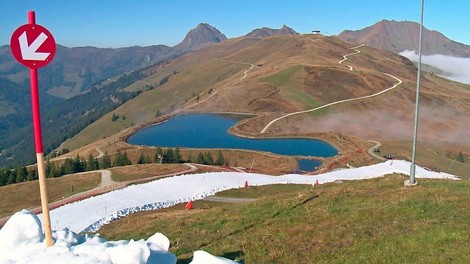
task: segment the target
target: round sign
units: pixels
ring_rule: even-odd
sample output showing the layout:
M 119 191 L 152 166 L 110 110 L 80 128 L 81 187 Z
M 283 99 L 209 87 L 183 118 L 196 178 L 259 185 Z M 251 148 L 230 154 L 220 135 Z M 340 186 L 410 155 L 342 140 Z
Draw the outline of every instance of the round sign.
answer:
M 51 33 L 45 28 L 36 24 L 25 24 L 16 29 L 11 38 L 10 43 L 10 48 L 12 53 L 16 60 L 27 67 L 34 69 L 42 67 L 51 62 L 56 52 L 56 43 Z

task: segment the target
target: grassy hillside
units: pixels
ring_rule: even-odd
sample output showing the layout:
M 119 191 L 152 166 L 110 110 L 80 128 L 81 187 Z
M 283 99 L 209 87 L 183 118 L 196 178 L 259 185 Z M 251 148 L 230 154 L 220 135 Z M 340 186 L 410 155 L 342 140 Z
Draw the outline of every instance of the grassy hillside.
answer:
M 176 59 L 158 68 L 153 69 L 156 73 L 143 80 L 135 83 L 126 89 L 133 90 L 139 90 L 144 85 L 154 84 L 160 81 L 167 72 L 175 73 L 165 84 L 142 94 L 102 118 L 87 128 L 75 138 L 65 145 L 70 148 L 75 148 L 115 133 L 125 128 L 153 119 L 159 113 L 167 114 L 189 106 L 193 106 L 188 110 L 203 111 L 250 112 L 259 112 L 264 111 L 259 105 L 246 107 L 252 101 L 273 93 L 272 87 L 268 87 L 264 93 L 257 90 L 260 86 L 270 83 L 263 79 L 267 76 L 273 76 L 293 67 L 297 69 L 304 69 L 304 63 L 330 65 L 337 66 L 337 59 L 341 54 L 350 52 L 347 43 L 329 39 L 321 36 L 284 36 L 261 39 L 244 38 L 229 40 L 222 43 Z M 285 85 L 287 91 L 280 94 L 273 94 L 273 99 L 266 97 L 268 107 L 284 111 L 290 109 L 301 109 L 305 106 L 303 100 L 313 102 L 317 100 L 316 96 L 309 95 L 307 99 L 296 91 L 293 83 Z M 112 122 L 112 113 L 126 117 L 126 119 Z M 324 53 L 316 50 L 313 55 L 309 53 L 315 48 L 325 49 Z M 214 95 L 209 101 L 204 102 L 210 95 Z M 243 78 L 246 70 L 248 76 Z M 284 93 L 291 94 L 286 98 Z M 197 99 L 199 94 L 199 104 Z
M 146 238 L 158 231 L 168 236 L 171 242 L 170 250 L 178 256 L 178 263 L 190 263 L 193 250 L 202 249 L 214 254 L 243 260 L 247 263 L 458 263 L 467 263 L 470 252 L 467 244 L 470 240 L 468 222 L 470 218 L 467 190 L 470 186 L 468 181 L 421 180 L 416 188 L 403 188 L 404 176 L 395 175 L 372 180 L 325 184 L 317 187 L 292 185 L 257 187 L 228 191 L 220 196 L 260 198 L 258 201 L 247 204 L 225 204 L 202 201 L 194 203 L 194 210 L 184 211 L 183 205 L 168 209 L 135 214 L 105 226 L 98 232 L 103 236 L 112 240 Z
M 144 90 L 150 86 L 154 87 L 104 116 L 65 143 L 65 148 L 76 149 L 100 139 L 108 137 L 124 129 L 153 122 L 157 116 L 187 112 L 238 112 L 254 114 L 255 116 L 238 124 L 234 129 L 237 133 L 255 136 L 272 120 L 288 113 L 306 110 L 338 101 L 376 94 L 402 81 L 395 89 L 375 97 L 336 105 L 314 112 L 291 116 L 277 121 L 266 132 L 271 135 L 321 133 L 332 131 L 366 140 L 371 139 L 382 141 L 407 141 L 411 139 L 414 120 L 416 67 L 411 61 L 394 53 L 365 46 L 351 49 L 352 45 L 336 38 L 317 35 L 301 35 L 297 36 L 278 36 L 261 39 L 245 38 L 231 39 L 224 42 L 175 59 L 145 70 L 150 75 L 126 88 L 131 91 Z M 463 152 L 470 152 L 470 145 L 462 141 L 470 127 L 470 95 L 468 86 L 450 82 L 437 76 L 423 75 L 421 85 L 420 142 L 441 144 L 441 150 L 453 145 L 461 143 Z M 347 60 L 339 63 L 347 55 Z M 113 115 L 121 118 L 113 119 Z

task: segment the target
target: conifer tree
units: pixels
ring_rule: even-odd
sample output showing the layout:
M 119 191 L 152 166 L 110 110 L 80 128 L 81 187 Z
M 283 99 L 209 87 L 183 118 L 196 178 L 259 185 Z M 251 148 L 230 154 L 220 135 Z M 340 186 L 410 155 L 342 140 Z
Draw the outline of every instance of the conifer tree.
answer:
M 8 186 L 10 184 L 14 184 L 16 181 L 16 172 L 13 170 L 9 170 L 8 173 L 8 178 L 7 182 Z
M 74 165 L 74 160 L 70 159 L 71 158 L 66 158 L 65 162 L 61 165 L 60 169 L 60 173 L 55 175 L 54 176 L 54 177 L 58 177 L 58 176 L 71 174 L 73 173 L 75 164 Z
M 26 181 L 27 171 L 25 167 L 17 167 L 15 170 L 16 177 L 15 182 L 18 183 L 24 182 Z
M 26 179 L 28 181 L 33 181 L 38 179 L 36 170 L 34 169 L 29 169 L 27 174 Z
M 182 156 L 180 152 L 180 148 L 178 147 L 176 147 L 174 153 L 174 163 L 181 163 L 183 161 Z
M 58 177 L 60 172 L 59 171 L 55 165 L 55 163 L 52 163 L 48 160 L 46 163 L 45 173 L 47 178 L 49 178 Z
M 3 186 L 7 184 L 7 179 L 6 170 L 2 169 L 0 169 L 0 186 Z
M 147 161 L 143 153 L 142 152 L 137 162 L 137 164 L 143 164 L 147 163 Z
M 132 163 L 128 157 L 127 153 L 125 150 L 123 156 L 123 161 L 125 165 L 131 165 Z
M 90 154 L 86 163 L 85 170 L 87 171 L 91 171 L 98 170 L 100 165 L 98 161 L 98 160 L 95 159 L 92 154 Z
M 205 162 L 204 155 L 200 152 L 199 152 L 196 159 L 196 163 L 201 164 L 205 164 Z
M 172 148 L 168 148 L 165 153 L 163 158 L 163 162 L 166 163 L 175 163 L 175 154 Z
M 129 159 L 126 150 L 124 153 L 118 152 L 115 159 L 114 166 L 122 166 L 131 165 L 131 161 Z
M 210 152 L 206 152 L 204 156 L 204 164 L 209 165 L 213 165 L 213 158 Z
M 99 167 L 103 169 L 106 169 L 111 167 L 111 161 L 110 157 L 109 157 L 107 152 L 105 152 L 103 156 L 103 158 L 102 156 L 99 162 Z
M 215 163 L 217 165 L 224 165 L 225 163 L 225 159 L 221 150 L 219 148 L 218 153 L 218 155 L 217 159 Z

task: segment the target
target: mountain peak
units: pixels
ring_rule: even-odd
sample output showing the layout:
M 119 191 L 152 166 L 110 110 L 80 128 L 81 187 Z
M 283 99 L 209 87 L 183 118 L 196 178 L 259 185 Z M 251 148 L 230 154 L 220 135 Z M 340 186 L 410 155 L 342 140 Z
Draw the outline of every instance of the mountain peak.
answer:
M 214 30 L 219 31 L 216 28 L 207 23 L 201 23 L 197 25 L 193 30 L 212 30 L 210 31 Z
M 266 37 L 277 35 L 298 35 L 298 33 L 294 30 L 286 25 L 284 25 L 279 29 L 273 29 L 266 27 L 256 29 L 247 34 L 246 36 L 249 37 L 261 38 Z
M 223 34 L 216 28 L 207 23 L 201 23 L 189 31 L 182 42 L 174 47 L 172 48 L 175 50 L 181 52 L 196 50 L 201 48 L 215 43 L 219 43 L 227 39 L 225 35 Z

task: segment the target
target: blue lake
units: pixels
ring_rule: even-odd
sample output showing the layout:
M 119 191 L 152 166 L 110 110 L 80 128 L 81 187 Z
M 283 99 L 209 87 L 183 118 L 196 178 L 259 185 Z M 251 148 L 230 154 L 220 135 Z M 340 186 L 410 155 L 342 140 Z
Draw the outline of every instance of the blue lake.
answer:
M 322 162 L 318 160 L 304 159 L 299 159 L 298 161 L 297 159 L 298 169 L 298 170 L 302 171 L 311 172 L 317 170 L 318 167 L 322 165 Z
M 207 114 L 188 114 L 174 117 L 166 122 L 142 129 L 128 139 L 129 144 L 168 147 L 207 148 L 236 149 L 244 149 L 269 152 L 282 155 L 301 156 L 331 157 L 337 155 L 338 151 L 332 146 L 324 141 L 311 139 L 297 138 L 287 138 L 251 139 L 239 137 L 228 133 L 229 128 L 245 117 L 240 116 Z

